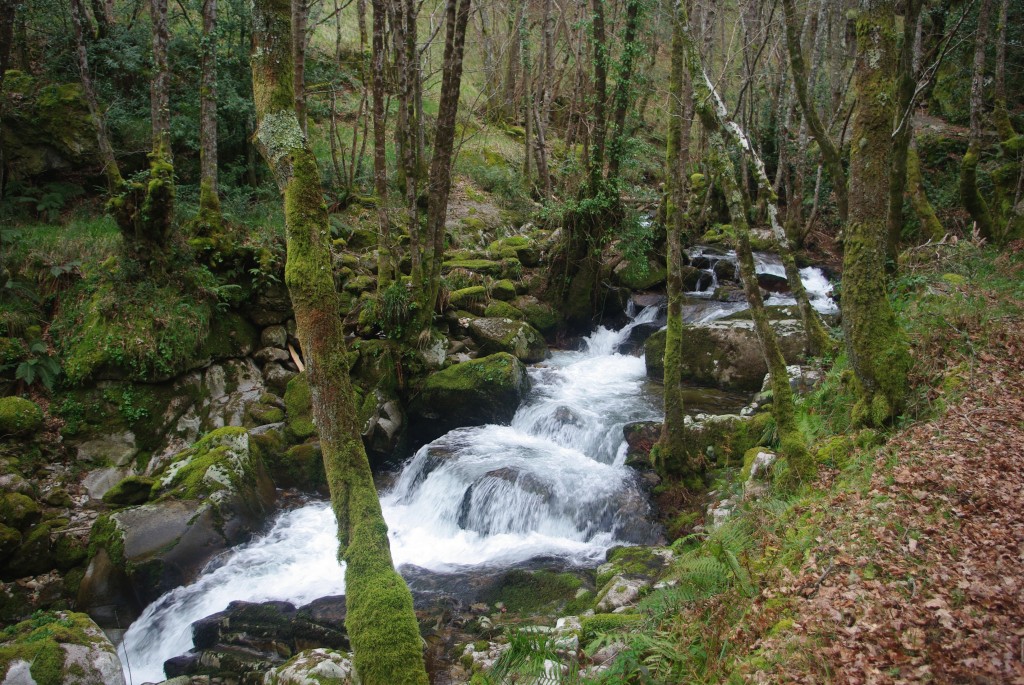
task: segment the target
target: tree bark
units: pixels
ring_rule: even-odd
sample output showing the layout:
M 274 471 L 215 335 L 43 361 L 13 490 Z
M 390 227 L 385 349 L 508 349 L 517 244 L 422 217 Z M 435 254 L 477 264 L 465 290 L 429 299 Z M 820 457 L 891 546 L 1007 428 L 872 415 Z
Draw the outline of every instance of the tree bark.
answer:
M 590 177 L 590 196 L 595 197 L 600 193 L 604 171 L 607 119 L 606 114 L 608 50 L 605 28 L 605 0 L 592 0 L 593 17 L 592 22 L 593 62 L 593 80 L 594 100 L 591 142 Z
M 850 167 L 850 214 L 844 242 L 843 319 L 847 348 L 857 381 L 859 400 L 853 410 L 854 424 L 881 425 L 898 415 L 905 405 L 911 360 L 907 343 L 898 325 L 888 298 L 886 279 L 886 254 L 889 175 L 892 167 L 891 135 L 894 118 L 896 55 L 894 40 L 895 14 L 893 0 L 870 0 L 857 19 L 857 42 L 855 77 L 858 111 L 853 125 Z
M 291 4 L 292 60 L 294 75 L 294 85 L 296 113 L 303 133 L 307 134 L 307 112 L 305 88 L 306 32 L 308 20 L 309 6 L 306 0 L 292 0 Z
M 339 558 L 346 563 L 347 627 L 361 681 L 367 685 L 426 685 L 427 680 L 418 628 L 408 587 L 393 567 L 385 523 L 362 442 L 349 371 L 338 297 L 332 278 L 328 215 L 321 188 L 316 160 L 303 133 L 295 109 L 289 0 L 254 0 L 252 65 L 254 100 L 258 121 L 255 139 L 284 196 L 287 248 L 285 278 L 295 313 L 297 333 L 307 365 L 315 421 L 319 432 L 333 509 L 338 522 Z
M 216 35 L 217 17 L 217 0 L 203 0 L 202 14 L 203 20 L 203 33 L 201 41 L 200 128 L 200 180 L 199 227 L 202 232 L 217 232 L 221 224 L 221 210 L 218 192 L 217 115 L 217 39 Z
M 618 175 L 625 152 L 626 134 L 626 114 L 632 104 L 634 72 L 636 58 L 642 49 L 637 37 L 641 16 L 641 8 L 642 0 L 626 0 L 626 13 L 622 53 L 619 60 L 616 89 L 614 98 L 613 127 L 608 153 L 608 169 L 606 179 L 611 188 L 617 187 Z
M 664 419 L 658 452 L 659 465 L 668 471 L 670 464 L 686 478 L 702 472 L 703 456 L 688 449 L 688 432 L 685 425 L 684 397 L 680 383 L 685 329 L 682 313 L 683 299 L 682 267 L 686 264 L 683 248 L 684 237 L 689 233 L 689 151 L 693 96 L 692 84 L 685 69 L 685 49 L 683 32 L 688 21 L 685 5 L 681 2 L 676 5 L 672 34 L 667 143 L 666 184 L 669 190 L 666 205 L 667 257 L 667 295 L 668 299 L 664 361 Z
M 977 168 L 980 160 L 983 123 L 983 94 L 985 70 L 985 49 L 989 39 L 988 30 L 991 0 L 980 0 L 973 60 L 973 72 L 970 93 L 970 129 L 968 149 L 961 163 L 960 191 L 963 202 L 982 236 L 990 241 L 996 239 L 995 226 L 988 203 L 978 189 L 977 180 Z
M 423 288 L 428 295 L 423 312 L 425 328 L 430 322 L 439 297 L 441 264 L 443 260 L 446 216 L 451 185 L 451 176 L 456 122 L 460 95 L 466 30 L 470 12 L 471 0 L 446 0 L 446 33 L 441 91 L 428 186 L 427 234 L 432 244 L 431 266 L 429 279 Z
M 387 182 L 385 99 L 385 54 L 386 10 L 384 6 L 385 0 L 372 0 L 373 19 L 371 73 L 373 134 L 374 138 L 374 188 L 377 196 L 378 234 L 378 289 L 382 290 L 397 276 L 391 238 L 390 219 L 388 209 L 389 196 Z

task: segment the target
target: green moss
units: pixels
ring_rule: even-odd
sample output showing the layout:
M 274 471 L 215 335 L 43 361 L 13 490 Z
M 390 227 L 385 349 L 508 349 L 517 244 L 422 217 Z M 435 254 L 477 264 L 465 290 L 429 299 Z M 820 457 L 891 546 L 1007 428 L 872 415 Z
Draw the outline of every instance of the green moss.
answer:
M 451 306 L 456 309 L 466 308 L 476 304 L 480 304 L 486 301 L 487 297 L 487 289 L 483 286 L 472 286 L 452 292 L 449 296 L 449 302 Z
M 32 499 L 20 493 L 6 493 L 0 496 L 0 523 L 22 531 L 28 526 L 40 520 L 41 514 L 38 504 Z
M 43 415 L 41 410 L 34 402 L 20 397 L 11 396 L 0 398 L 0 437 L 9 436 L 25 436 L 36 432 L 41 429 L 43 422 Z
M 201 499 L 228 486 L 222 481 L 226 477 L 233 486 L 240 486 L 246 475 L 239 471 L 237 460 L 240 440 L 247 435 L 246 429 L 239 427 L 223 427 L 208 434 L 191 447 L 179 453 L 167 468 L 159 482 L 154 487 L 154 494 L 161 490 L 181 499 Z M 210 473 L 211 469 L 216 467 L 216 474 Z
M 312 492 L 326 483 L 321 450 L 318 444 L 306 443 L 293 446 L 286 451 L 278 469 L 279 485 L 289 487 L 296 487 L 302 490 Z
M 312 417 L 312 399 L 308 380 L 305 373 L 300 373 L 288 382 L 284 398 L 286 410 L 286 433 L 293 441 L 300 442 L 316 434 L 316 429 Z
M 485 385 L 515 385 L 517 372 L 521 365 L 510 353 L 498 353 L 489 356 L 461 363 L 447 368 L 428 377 L 424 388 L 425 392 L 436 390 L 449 391 L 471 391 Z
M 56 613 L 38 613 L 31 619 L 6 628 L 0 635 L 0 674 L 6 674 L 14 661 L 24 661 L 30 664 L 30 672 L 37 685 L 63 685 L 67 680 L 64 667 L 64 651 L 61 644 L 71 644 L 87 646 L 102 642 L 101 633 L 87 615 L 78 613 L 60 612 Z
M 499 300 L 495 300 L 488 304 L 483 316 L 497 318 L 506 318 L 516 320 L 524 320 L 524 313 L 507 302 Z
M 846 435 L 836 435 L 828 438 L 816 449 L 816 458 L 819 463 L 827 464 L 841 469 L 846 463 L 855 446 L 852 438 Z
M 502 277 L 504 270 L 502 262 L 483 259 L 457 259 L 443 262 L 443 269 L 446 273 L 454 269 L 463 269 L 485 275 L 495 277 Z
M 235 312 L 221 312 L 212 318 L 208 334 L 195 355 L 196 360 L 207 360 L 218 361 L 228 359 L 245 357 L 254 349 L 258 340 L 258 332 L 246 318 Z
M 17 549 L 22 544 L 22 535 L 18 530 L 3 523 L 0 523 L 0 557 L 6 558 L 10 558 Z
M 88 550 L 88 556 L 91 560 L 101 549 L 106 550 L 107 554 L 114 565 L 123 567 L 125 563 L 124 542 L 124 534 L 113 517 L 107 513 L 98 517 L 94 523 L 90 532 Z
M 515 285 L 511 280 L 505 279 L 494 282 L 491 286 L 491 296 L 498 300 L 505 301 L 509 301 L 515 298 L 517 294 Z
M 10 365 L 16 364 L 26 358 L 28 353 L 28 349 L 24 341 L 18 338 L 4 337 L 0 337 L 0 368 Z
M 648 547 L 637 546 L 635 547 L 621 547 L 613 548 L 608 554 L 606 563 L 596 578 L 596 586 L 601 589 L 614 577 L 618 575 L 630 576 L 635 575 L 649 577 L 658 575 L 665 567 L 667 563 L 663 557 L 655 553 Z
M 156 481 L 152 477 L 138 476 L 129 476 L 118 483 L 104 494 L 102 499 L 105 503 L 117 506 L 125 506 L 142 504 L 148 501 Z
M 516 569 L 506 573 L 495 587 L 481 597 L 482 601 L 492 604 L 502 602 L 507 611 L 515 614 L 529 615 L 564 604 L 574 599 L 577 592 L 582 586 L 582 580 L 572 573 L 556 573 L 549 571 L 538 571 L 534 572 Z
M 585 643 L 593 640 L 600 634 L 619 632 L 635 628 L 642 619 L 642 615 L 634 614 L 595 614 L 595 615 L 581 617 L 581 641 Z

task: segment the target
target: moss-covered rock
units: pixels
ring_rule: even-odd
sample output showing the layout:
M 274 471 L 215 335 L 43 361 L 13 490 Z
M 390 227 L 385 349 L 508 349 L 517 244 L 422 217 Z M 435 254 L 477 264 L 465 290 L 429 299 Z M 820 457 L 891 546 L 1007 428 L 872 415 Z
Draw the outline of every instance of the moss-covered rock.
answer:
M 655 287 L 665 282 L 667 274 L 665 265 L 652 260 L 648 263 L 634 263 L 624 260 L 614 268 L 614 279 L 617 284 L 630 290 L 647 290 Z
M 733 319 L 717 321 L 687 328 L 681 355 L 681 380 L 728 390 L 759 391 L 768 370 L 752 321 Z M 786 364 L 797 364 L 804 360 L 804 337 L 800 321 L 791 319 L 772 321 Z M 648 376 L 661 379 L 664 373 L 664 347 L 665 331 L 652 334 L 645 344 L 645 359 Z
M 554 613 L 576 597 L 577 592 L 583 589 L 583 582 L 579 576 L 569 572 L 559 573 L 544 570 L 534 571 L 515 569 L 505 573 L 495 585 L 487 590 L 480 598 L 481 601 L 494 605 L 500 602 L 507 612 L 524 615 L 535 614 L 542 611 Z
M 504 268 L 501 261 L 497 261 L 485 259 L 457 259 L 443 262 L 443 271 L 446 273 L 455 269 L 462 269 L 480 274 L 499 278 L 503 276 Z
M 540 259 L 540 253 L 534 241 L 526 236 L 512 236 L 494 241 L 489 246 L 488 251 L 496 256 L 504 258 L 513 257 L 517 258 L 524 267 L 531 268 L 538 266 Z
M 417 398 L 413 401 L 410 410 L 413 433 L 423 442 L 427 442 L 457 427 L 509 422 L 530 386 L 526 368 L 516 357 L 507 353 L 498 353 L 486 357 L 457 364 L 429 376 Z
M 468 309 L 483 305 L 487 299 L 487 289 L 483 286 L 470 286 L 452 292 L 449 296 L 449 303 L 453 309 Z
M 504 279 L 493 282 L 491 286 L 491 295 L 494 299 L 504 301 L 511 301 L 516 297 L 517 293 L 515 284 L 510 279 Z
M 315 435 L 316 431 L 312 415 L 312 399 L 308 379 L 304 372 L 289 380 L 284 398 L 286 411 L 286 434 L 293 442 L 301 442 Z
M 526 321 L 537 330 L 546 335 L 551 333 L 558 327 L 558 318 L 554 310 L 550 305 L 543 303 L 531 296 L 522 296 L 513 301 L 513 305 L 523 313 Z
M 0 523 L 22 531 L 40 520 L 41 514 L 38 504 L 32 499 L 23 494 L 15 493 L 7 493 L 0 496 Z
M 12 396 L 0 398 L 0 437 L 11 436 L 25 436 L 35 433 L 43 426 L 43 415 L 41 409 L 32 401 L 19 397 Z
M 539 362 L 546 358 L 548 353 L 547 346 L 542 335 L 527 323 L 511 319 L 482 317 L 472 320 L 469 326 L 471 335 L 478 344 L 482 353 L 491 354 L 506 352 L 527 363 Z
M 28 348 L 24 341 L 18 338 L 4 337 L 0 337 L 0 367 L 16 364 L 26 358 L 28 352 Z
M 0 635 L 0 675 L 5 683 L 34 683 L 38 685 L 106 685 L 125 682 L 122 668 L 115 649 L 99 627 L 86 614 L 66 612 L 40 614 L 6 629 Z
M 523 320 L 525 317 L 524 313 L 505 301 L 495 300 L 488 304 L 484 312 L 484 316 L 490 318 L 503 318 L 515 320 Z
M 348 685 L 355 682 L 355 672 L 349 656 L 334 650 L 319 648 L 302 651 L 283 664 L 267 672 L 263 681 L 266 685 L 308 685 L 312 683 L 335 685 Z
M 666 574 L 674 557 L 673 552 L 667 548 L 638 547 L 615 547 L 608 551 L 605 563 L 598 567 L 596 579 L 597 587 L 602 588 L 615 576 L 634 577 L 641 578 L 651 581 L 655 580 Z
M 0 522 L 0 557 L 9 559 L 22 543 L 22 535 L 18 530 Z
M 104 494 L 102 499 L 105 503 L 116 506 L 125 506 L 143 504 L 149 500 L 156 481 L 154 478 L 142 476 L 129 476 L 119 482 Z

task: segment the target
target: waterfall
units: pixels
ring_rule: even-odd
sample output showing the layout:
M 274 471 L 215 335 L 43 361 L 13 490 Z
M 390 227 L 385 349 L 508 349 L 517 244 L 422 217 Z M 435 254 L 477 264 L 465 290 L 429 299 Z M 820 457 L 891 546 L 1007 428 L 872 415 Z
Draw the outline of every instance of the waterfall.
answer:
M 645 367 L 642 358 L 616 353 L 635 326 L 657 320 L 657 306 L 642 310 L 620 331 L 599 328 L 584 341 L 582 350 L 556 352 L 550 360 L 529 370 L 534 387 L 508 426 L 491 425 L 458 429 L 421 448 L 404 467 L 394 486 L 380 497 L 396 565 L 411 564 L 437 572 L 475 566 L 511 566 L 539 556 L 557 556 L 578 564 L 597 565 L 611 545 L 654 542 L 658 530 L 646 519 L 650 509 L 630 469 L 624 466 L 623 426 L 631 421 L 660 419 L 660 406 L 644 393 Z M 286 600 L 299 605 L 321 596 L 344 593 L 343 568 L 337 561 L 336 525 L 328 503 L 315 502 L 280 515 L 268 534 L 225 554 L 209 566 L 195 583 L 170 591 L 148 607 L 127 632 L 118 653 L 134 684 L 163 680 L 163 662 L 191 649 L 191 623 L 225 608 L 230 601 Z

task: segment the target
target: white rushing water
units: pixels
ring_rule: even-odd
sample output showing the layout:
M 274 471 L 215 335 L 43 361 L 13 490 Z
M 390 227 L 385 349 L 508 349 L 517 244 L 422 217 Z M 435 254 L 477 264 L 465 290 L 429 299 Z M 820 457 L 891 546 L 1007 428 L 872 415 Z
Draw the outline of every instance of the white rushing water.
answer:
M 689 259 L 702 266 L 703 273 L 695 291 L 686 294 L 692 298 L 708 300 L 706 304 L 700 303 L 691 306 L 686 322 L 698 324 L 709 322 L 749 308 L 744 298 L 734 302 L 718 302 L 709 300 L 719 285 L 716 267 L 720 261 L 728 264 L 736 273 L 735 281 L 739 282 L 736 251 L 697 246 L 687 251 Z M 812 306 L 821 314 L 836 314 L 840 310 L 832 297 L 833 287 L 824 272 L 819 267 L 805 267 L 798 272 Z M 753 254 L 756 274 L 767 274 L 786 279 L 785 267 L 778 255 L 768 253 L 756 252 Z M 797 303 L 791 295 L 771 294 L 765 301 L 766 306 L 791 306 Z
M 643 393 L 644 359 L 615 353 L 634 326 L 657 319 L 656 306 L 642 312 L 620 331 L 599 328 L 578 352 L 556 352 L 550 360 L 530 371 L 533 389 L 508 426 L 491 425 L 458 429 L 421 448 L 406 465 L 391 491 L 381 495 L 395 562 L 440 571 L 483 565 L 511 565 L 541 556 L 558 556 L 580 564 L 597 564 L 614 544 L 651 542 L 656 532 L 647 520 L 648 504 L 623 461 L 623 426 L 631 421 L 660 419 L 660 408 Z M 336 526 L 328 503 L 315 502 L 279 516 L 269 533 L 224 555 L 193 584 L 173 590 L 152 603 L 127 632 L 118 653 L 134 684 L 163 681 L 163 662 L 191 649 L 191 623 L 226 608 L 230 601 L 287 600 L 299 606 L 319 597 L 344 593 L 343 568 L 337 562 Z

